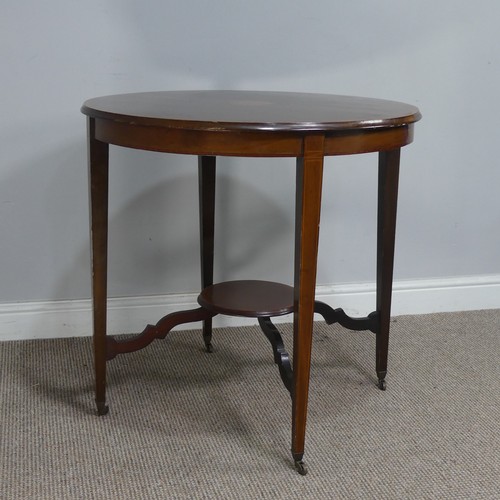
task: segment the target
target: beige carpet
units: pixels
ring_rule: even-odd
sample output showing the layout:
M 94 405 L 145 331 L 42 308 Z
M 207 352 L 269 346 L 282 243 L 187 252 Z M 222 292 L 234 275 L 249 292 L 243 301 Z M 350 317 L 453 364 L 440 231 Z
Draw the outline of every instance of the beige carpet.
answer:
M 157 341 L 143 351 L 119 357 L 109 363 L 109 416 L 98 418 L 93 410 L 91 339 L 40 340 L 0 343 L 0 499 L 275 499 L 499 499 L 500 491 L 500 310 L 464 313 L 400 317 L 393 323 L 387 392 L 379 391 L 374 384 L 374 336 L 316 324 L 305 460 L 310 470 L 305 478 L 295 473 L 290 454 L 290 399 L 279 378 L 269 343 L 257 327 L 219 330 L 214 334 L 214 354 L 203 353 L 200 331 L 172 332 L 165 341 Z M 283 327 L 286 346 L 291 350 L 290 325 Z

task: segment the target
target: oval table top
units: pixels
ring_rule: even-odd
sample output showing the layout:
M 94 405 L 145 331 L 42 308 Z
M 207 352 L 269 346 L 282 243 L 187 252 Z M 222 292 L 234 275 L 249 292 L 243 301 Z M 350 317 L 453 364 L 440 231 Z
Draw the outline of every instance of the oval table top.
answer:
M 278 132 L 341 131 L 361 129 L 376 129 L 408 126 L 421 118 L 419 110 L 414 106 L 398 102 L 378 99 L 334 95 L 285 92 L 245 91 L 229 90 L 208 90 L 206 91 L 165 91 L 114 95 L 95 98 L 86 101 L 81 108 L 82 112 L 90 117 L 137 125 L 146 125 L 184 130 L 217 131 L 274 131 Z

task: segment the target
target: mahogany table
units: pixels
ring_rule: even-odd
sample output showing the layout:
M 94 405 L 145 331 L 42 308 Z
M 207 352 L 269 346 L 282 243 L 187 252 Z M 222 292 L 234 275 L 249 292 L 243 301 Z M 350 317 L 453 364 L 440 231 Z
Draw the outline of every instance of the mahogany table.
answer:
M 157 338 L 164 338 L 175 325 L 203 320 L 203 336 L 207 351 L 211 351 L 211 319 L 218 314 L 256 317 L 264 333 L 270 341 L 283 383 L 292 396 L 292 454 L 299 474 L 308 472 L 303 460 L 305 437 L 314 312 L 321 314 L 329 325 L 337 322 L 350 330 L 371 330 L 376 336 L 376 370 L 379 388 L 385 390 L 387 366 L 400 148 L 412 142 L 414 123 L 420 119 L 420 112 L 413 106 L 392 101 L 329 95 L 271 92 L 221 91 L 176 91 L 117 95 L 95 98 L 85 102 L 81 110 L 88 118 L 89 175 L 90 179 L 93 312 L 93 329 L 97 410 L 99 415 L 106 415 L 106 363 L 118 355 L 143 348 Z M 168 314 L 155 325 L 147 325 L 143 332 L 129 340 L 118 340 L 106 334 L 107 298 L 108 166 L 109 144 L 130 148 L 198 156 L 200 213 L 201 267 L 201 293 L 198 299 L 200 308 Z M 296 209 L 294 286 L 264 281 L 236 281 L 213 284 L 215 180 L 216 156 L 267 157 L 296 157 Z M 364 318 L 350 318 L 345 312 L 315 300 L 315 290 L 324 156 L 367 153 L 379 151 L 378 174 L 378 205 L 376 310 Z M 293 312 L 293 368 L 282 339 L 270 318 Z

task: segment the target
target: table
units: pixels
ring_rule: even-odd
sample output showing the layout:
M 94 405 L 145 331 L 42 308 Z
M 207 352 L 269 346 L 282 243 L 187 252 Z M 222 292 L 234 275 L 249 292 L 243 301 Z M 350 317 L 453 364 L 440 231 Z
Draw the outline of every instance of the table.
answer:
M 392 101 L 342 96 L 278 92 L 220 91 L 172 91 L 115 95 L 90 99 L 83 104 L 82 112 L 87 115 L 91 226 L 93 321 L 96 402 L 98 415 L 106 415 L 106 364 L 117 355 L 142 349 L 158 338 L 164 338 L 175 325 L 197 321 L 203 321 L 203 336 L 207 350 L 211 351 L 212 319 L 217 313 L 255 317 L 269 340 L 284 384 L 292 399 L 292 454 L 298 473 L 305 474 L 308 470 L 303 460 L 305 439 L 314 312 L 321 314 L 329 325 L 336 322 L 349 329 L 371 331 L 376 335 L 375 364 L 379 388 L 385 390 L 386 382 L 392 286 L 400 149 L 413 141 L 414 123 L 421 118 L 417 107 Z M 201 266 L 201 289 L 198 308 L 169 314 L 130 340 L 118 340 L 106 334 L 107 289 L 108 173 L 109 144 L 136 149 L 198 156 Z M 295 261 L 293 287 L 284 284 L 254 280 L 213 283 L 216 156 L 267 157 L 295 157 L 296 161 Z M 315 290 L 324 156 L 358 154 L 378 151 L 378 184 L 376 310 L 364 318 L 351 318 L 344 311 L 315 300 Z M 293 312 L 293 367 L 280 335 L 270 318 Z

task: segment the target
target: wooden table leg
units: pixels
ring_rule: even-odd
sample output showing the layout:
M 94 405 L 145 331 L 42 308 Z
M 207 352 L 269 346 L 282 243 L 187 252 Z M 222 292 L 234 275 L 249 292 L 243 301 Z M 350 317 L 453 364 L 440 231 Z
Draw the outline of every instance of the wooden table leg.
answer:
M 214 240 L 215 204 L 216 159 L 214 156 L 198 156 L 199 195 L 200 240 L 201 282 L 202 290 L 208 286 L 213 284 Z M 203 337 L 207 352 L 212 352 L 212 318 L 203 321 Z
M 295 259 L 294 284 L 294 337 L 292 411 L 292 453 L 298 472 L 304 475 L 307 471 L 302 460 L 304 452 L 310 370 L 317 261 L 324 152 L 324 136 L 320 135 L 305 136 L 303 157 L 297 159 L 296 202 Z
M 378 207 L 377 252 L 377 287 L 376 308 L 379 319 L 379 327 L 376 336 L 376 368 L 379 389 L 385 390 L 386 386 L 385 378 L 387 373 L 387 365 L 391 307 L 393 272 L 395 237 L 399 173 L 400 149 L 379 152 Z
M 93 326 L 93 332 L 96 402 L 98 415 L 105 415 L 108 411 L 105 394 L 106 388 L 106 338 L 107 316 L 107 257 L 108 213 L 108 185 L 109 145 L 95 140 L 95 124 L 94 119 L 88 118 L 88 145 L 90 197 L 90 228 L 92 271 Z

